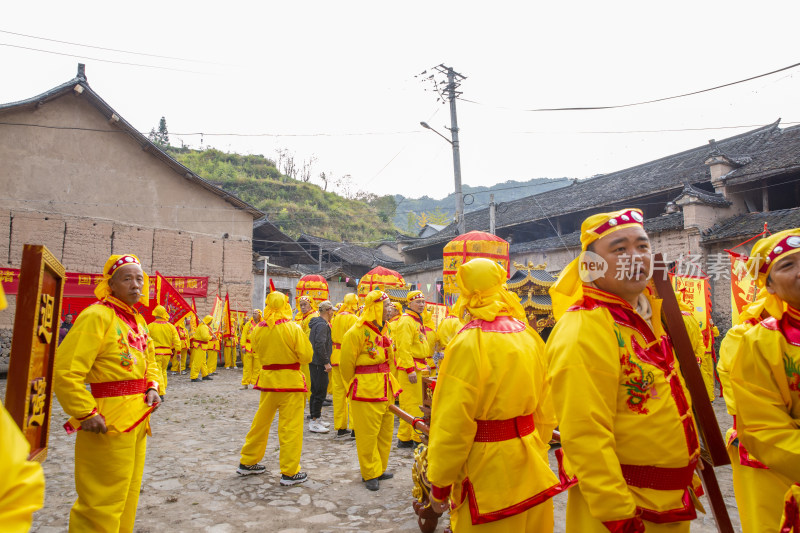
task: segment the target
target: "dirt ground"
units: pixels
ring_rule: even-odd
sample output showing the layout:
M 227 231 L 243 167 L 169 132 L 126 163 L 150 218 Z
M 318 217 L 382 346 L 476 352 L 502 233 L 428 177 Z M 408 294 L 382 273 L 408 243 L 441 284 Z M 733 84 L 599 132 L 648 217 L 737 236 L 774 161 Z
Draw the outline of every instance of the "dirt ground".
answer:
M 333 439 L 333 434 L 315 434 L 305 430 L 301 469 L 309 474 L 309 482 L 292 487 L 280 487 L 276 433 L 277 419 L 273 424 L 264 461 L 268 473 L 243 478 L 236 474 L 240 450 L 258 404 L 259 392 L 239 389 L 241 370 L 219 370 L 212 382 L 190 383 L 187 375 L 170 377 L 166 402 L 152 417 L 153 437 L 148 440 L 147 458 L 135 530 L 140 533 L 171 532 L 196 532 L 223 533 L 245 531 L 270 531 L 288 533 L 348 531 L 378 533 L 419 531 L 411 504 L 411 450 L 393 448 L 389 463 L 394 479 L 382 482 L 379 492 L 367 491 L 361 482 L 354 440 Z M 46 480 L 45 507 L 35 514 L 31 532 L 53 533 L 66 531 L 70 508 L 76 497 L 73 480 L 74 438 L 66 435 L 61 426 L 68 419 L 56 400 L 53 407 L 48 457 L 44 465 Z M 717 468 L 717 475 L 736 531 L 741 531 L 733 493 L 730 466 Z M 555 498 L 555 532 L 565 532 L 566 493 Z M 691 533 L 716 532 L 713 519 L 706 514 L 692 522 Z M 726 429 L 731 423 L 722 399 L 717 399 L 715 407 L 721 428 Z M 333 423 L 331 407 L 323 407 L 323 420 Z M 0 381 L 0 395 L 5 396 L 5 381 Z M 556 465 L 551 452 L 551 468 Z

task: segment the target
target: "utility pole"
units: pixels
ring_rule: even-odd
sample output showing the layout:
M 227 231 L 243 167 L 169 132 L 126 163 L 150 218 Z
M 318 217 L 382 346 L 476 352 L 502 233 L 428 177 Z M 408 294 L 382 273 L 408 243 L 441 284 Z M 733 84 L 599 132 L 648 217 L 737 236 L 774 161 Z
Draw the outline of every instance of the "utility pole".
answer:
M 494 201 L 494 194 L 490 194 L 489 215 L 489 221 L 490 231 L 489 231 L 492 235 L 496 235 L 496 205 Z
M 454 169 L 456 212 L 456 217 L 457 231 L 459 235 L 466 233 L 463 209 L 463 200 L 461 176 L 460 150 L 458 133 L 459 131 L 457 120 L 456 107 L 456 100 L 462 93 L 457 90 L 462 80 L 467 78 L 451 68 L 441 64 L 434 68 L 439 72 L 447 75 L 448 82 L 446 87 L 447 97 L 450 103 L 451 125 L 450 129 L 452 138 L 453 163 Z

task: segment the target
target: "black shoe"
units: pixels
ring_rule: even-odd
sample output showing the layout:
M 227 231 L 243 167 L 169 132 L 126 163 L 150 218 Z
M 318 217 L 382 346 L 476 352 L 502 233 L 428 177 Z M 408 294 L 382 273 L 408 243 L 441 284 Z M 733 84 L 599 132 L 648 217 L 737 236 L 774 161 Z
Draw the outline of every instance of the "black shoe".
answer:
M 379 489 L 379 478 L 376 478 L 365 481 L 365 485 L 368 490 L 373 491 L 378 491 Z
M 289 486 L 305 482 L 308 478 L 307 474 L 303 472 L 299 472 L 291 477 L 284 474 L 281 475 L 280 485 L 285 486 Z
M 397 448 L 404 449 L 410 449 L 415 447 L 415 445 L 414 441 L 410 440 L 406 441 L 402 440 L 398 440 L 397 447 Z
M 204 376 L 206 377 L 202 377 L 202 380 L 213 380 L 213 378 L 209 376 Z
M 166 395 L 165 394 L 161 394 L 160 396 L 161 402 L 164 402 L 165 400 Z
M 351 437 L 352 439 L 356 439 L 356 434 L 354 430 L 352 430 L 351 433 Z
M 386 471 L 377 478 L 379 480 L 386 480 L 391 479 L 394 477 L 393 473 Z
M 351 434 L 350 430 L 344 429 L 338 429 L 335 438 L 340 438 L 349 437 Z
M 240 463 L 237 469 L 237 474 L 244 476 L 264 473 L 266 469 L 263 465 L 259 464 L 249 465 L 244 465 Z
M 322 406 L 332 406 L 333 404 L 332 400 L 325 399 L 322 404 Z
M 191 382 L 201 382 L 202 380 L 202 379 L 198 377 L 198 378 L 191 379 Z

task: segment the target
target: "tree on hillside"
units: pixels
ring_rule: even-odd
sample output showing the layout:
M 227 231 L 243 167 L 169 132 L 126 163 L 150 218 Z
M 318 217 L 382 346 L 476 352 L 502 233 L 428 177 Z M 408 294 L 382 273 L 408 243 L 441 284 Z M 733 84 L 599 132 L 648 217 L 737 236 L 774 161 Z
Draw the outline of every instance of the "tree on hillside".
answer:
M 303 182 L 309 182 L 312 174 L 313 165 L 317 160 L 316 156 L 312 155 L 308 159 L 304 159 L 302 165 L 300 172 L 300 177 Z
M 407 223 L 406 229 L 409 235 L 417 235 L 419 228 L 417 225 L 417 218 L 414 212 L 408 211 L 406 218 L 406 225 Z
M 327 173 L 323 171 L 324 172 L 320 172 L 319 177 L 320 180 L 323 184 L 323 191 L 327 192 L 328 182 L 329 184 L 329 179 L 332 178 L 332 173 Z
M 443 225 L 448 225 L 451 221 L 451 216 L 447 213 L 437 206 L 433 211 L 427 212 L 423 212 L 417 216 L 417 224 L 420 229 L 428 224 Z
M 159 122 L 158 130 L 152 127 L 148 137 L 150 141 L 161 146 L 169 146 L 169 136 L 166 121 L 164 116 L 162 116 Z

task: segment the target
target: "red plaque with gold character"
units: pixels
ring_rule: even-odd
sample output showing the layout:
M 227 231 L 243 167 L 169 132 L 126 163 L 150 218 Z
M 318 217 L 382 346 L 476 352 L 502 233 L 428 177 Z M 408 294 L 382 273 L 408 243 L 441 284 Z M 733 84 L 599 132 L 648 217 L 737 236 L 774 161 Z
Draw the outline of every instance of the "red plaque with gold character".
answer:
M 23 251 L 11 350 L 5 406 L 31 445 L 30 459 L 42 462 L 46 458 L 52 397 L 52 377 L 59 335 L 59 321 L 65 276 L 65 269 L 45 246 L 25 244 Z

